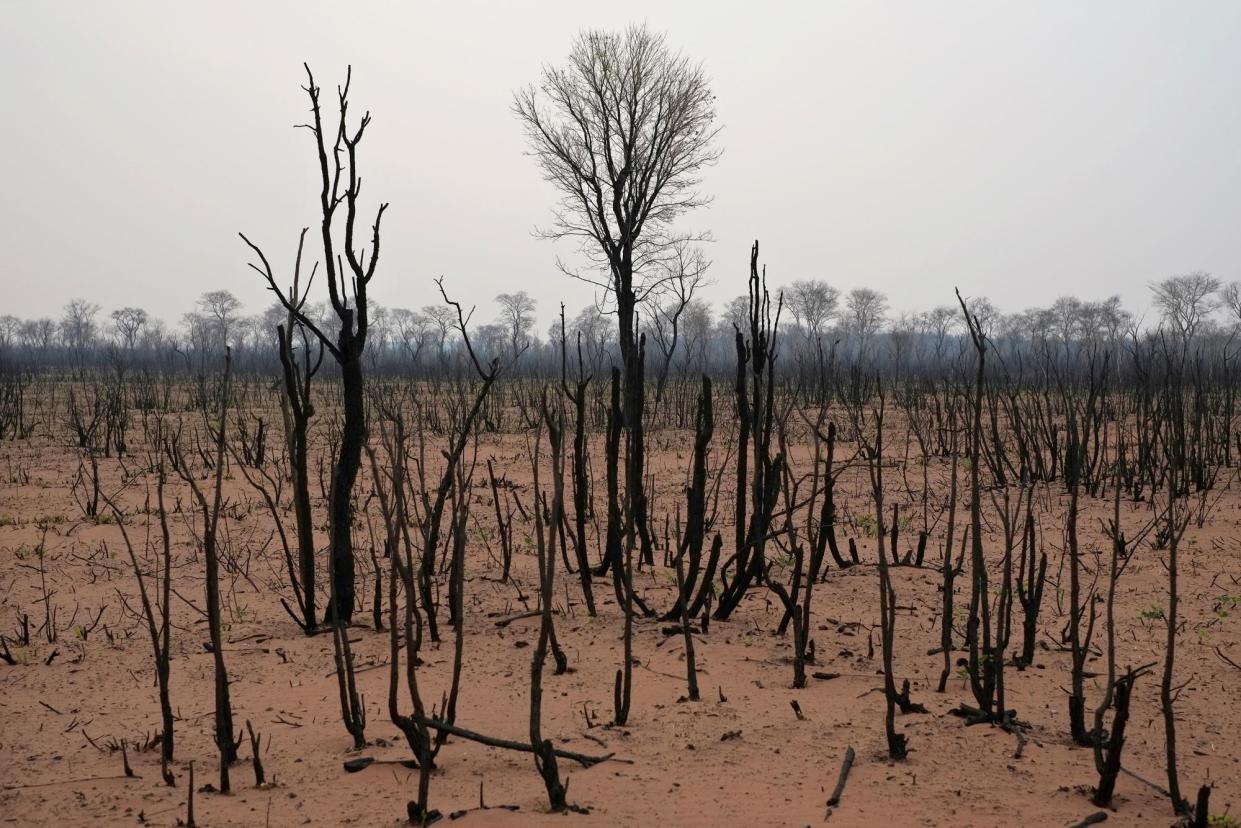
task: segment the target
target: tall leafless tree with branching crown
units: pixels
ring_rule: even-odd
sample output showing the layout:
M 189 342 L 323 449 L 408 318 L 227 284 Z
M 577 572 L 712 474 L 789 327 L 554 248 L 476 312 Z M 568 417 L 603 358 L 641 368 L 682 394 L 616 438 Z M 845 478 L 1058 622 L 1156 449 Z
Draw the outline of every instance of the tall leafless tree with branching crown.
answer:
M 1221 304 L 1215 295 L 1221 286 L 1219 280 L 1204 272 L 1195 272 L 1167 278 L 1151 285 L 1153 300 L 1163 319 L 1176 334 L 1182 345 L 1186 345 L 1195 335 L 1203 323 Z
M 703 169 L 718 159 L 715 99 L 703 68 L 669 47 L 664 36 L 639 25 L 618 33 L 588 30 L 577 36 L 565 66 L 545 68 L 540 83 L 516 92 L 512 110 L 526 128 L 531 154 L 561 196 L 551 226 L 540 232 L 547 239 L 575 239 L 587 260 L 606 275 L 601 281 L 561 265 L 565 271 L 602 287 L 615 303 L 623 374 L 622 422 L 626 435 L 624 535 L 629 546 L 640 540 L 644 560 L 652 560 L 644 483 L 644 336 L 639 333 L 637 307 L 670 271 L 656 265 L 674 249 L 679 236 L 672 225 L 679 216 L 709 201 L 699 190 Z
M 312 123 L 300 125 L 314 134 L 321 181 L 320 201 L 323 260 L 331 306 L 340 324 L 335 338 L 327 334 L 305 311 L 299 298 L 279 288 L 264 252 L 243 235 L 239 235 L 261 260 L 261 266 L 251 263 L 293 318 L 316 336 L 340 366 L 344 415 L 340 446 L 331 478 L 329 523 L 332 590 L 328 618 L 348 623 L 354 611 L 354 563 L 351 534 L 353 489 L 359 472 L 366 431 L 362 356 L 368 334 L 368 286 L 375 273 L 379 254 L 380 224 L 388 203 L 379 204 L 372 227 L 370 251 L 355 244 L 355 230 L 362 180 L 358 172 L 357 149 L 372 118 L 365 112 L 355 129 L 348 128 L 347 116 L 351 69 L 347 70 L 345 83 L 337 89 L 339 118 L 337 124 L 329 133 L 322 120 L 319 90 L 309 66 L 305 64 L 309 84 L 303 88 L 311 101 Z M 343 211 L 343 251 L 338 250 L 332 228 L 340 226 L 340 207 Z

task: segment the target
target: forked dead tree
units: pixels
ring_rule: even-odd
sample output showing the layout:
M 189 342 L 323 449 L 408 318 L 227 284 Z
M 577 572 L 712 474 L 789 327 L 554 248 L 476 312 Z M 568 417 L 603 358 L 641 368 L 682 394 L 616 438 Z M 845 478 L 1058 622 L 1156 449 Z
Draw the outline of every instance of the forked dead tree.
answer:
M 1021 540 L 1017 576 L 1017 597 L 1022 609 L 1022 651 L 1014 659 L 1015 664 L 1020 670 L 1033 665 L 1034 660 L 1039 616 L 1046 581 L 1047 557 L 1038 537 L 1033 504 L 1027 510 Z
M 701 381 L 701 390 L 698 397 L 689 484 L 686 489 L 686 507 L 684 528 L 678 524 L 678 535 L 674 559 L 676 566 L 681 573 L 676 604 L 665 616 L 665 620 L 696 617 L 705 599 L 705 593 L 712 588 L 718 555 L 718 547 L 713 551 L 704 565 L 703 554 L 705 540 L 714 518 L 707 514 L 708 451 L 714 432 L 714 418 L 712 384 L 710 378 L 704 375 Z
M 778 300 L 774 309 L 767 289 L 765 267 L 761 271 L 758 264 L 759 246 L 756 240 L 751 250 L 749 287 L 748 338 L 739 330 L 735 331 L 737 366 L 735 387 L 739 426 L 736 454 L 735 552 L 721 568 L 721 574 L 731 571 L 731 578 L 726 579 L 714 615 L 716 619 L 727 620 L 740 604 L 750 586 L 761 581 L 766 569 L 765 548 L 771 533 L 772 518 L 780 492 L 781 472 L 785 461 L 782 453 L 772 454 L 775 420 L 775 385 L 774 370 L 778 352 L 776 339 L 782 302 Z
M 590 508 L 590 482 L 588 470 L 586 419 L 587 392 L 593 377 L 586 373 L 582 350 L 582 332 L 577 332 L 576 353 L 577 368 L 573 386 L 570 387 L 568 376 L 568 347 L 563 302 L 561 308 L 561 343 L 561 391 L 574 409 L 574 429 L 572 463 L 572 487 L 574 514 L 571 535 L 576 557 L 580 582 L 588 613 L 593 617 L 597 614 L 591 580 L 591 568 L 588 555 L 586 527 Z M 499 507 L 496 501 L 497 515 Z
M 540 427 L 536 432 L 533 462 L 536 551 L 538 557 L 540 596 L 540 627 L 532 658 L 529 732 L 537 769 L 544 782 L 551 810 L 562 811 L 568 809 L 566 785 L 561 781 L 556 757 L 552 743 L 542 735 L 542 701 L 543 669 L 554 634 L 553 625 L 554 578 L 556 557 L 553 539 L 557 530 L 562 530 L 563 492 L 562 414 L 548 409 L 545 392 Z M 556 481 L 549 517 L 545 519 L 540 504 L 540 444 L 543 427 L 547 429 Z
M 258 257 L 262 266 L 250 263 L 294 320 L 312 334 L 334 359 L 340 369 L 343 411 L 340 443 L 333 468 L 329 498 L 329 526 L 332 587 L 328 613 L 348 624 L 354 612 L 354 560 L 351 529 L 353 519 L 352 492 L 359 472 L 366 433 L 363 355 L 369 329 L 368 286 L 375 274 L 379 255 L 380 226 L 387 204 L 379 204 L 372 227 L 370 250 L 355 243 L 361 182 L 356 151 L 372 118 L 367 111 L 353 129 L 347 124 L 351 71 L 347 70 L 345 83 L 337 89 L 338 119 L 334 127 L 323 124 L 319 89 L 307 64 L 307 94 L 311 103 L 312 122 L 303 126 L 311 131 L 315 140 L 321 186 L 320 197 L 322 258 L 331 308 L 339 323 L 335 337 L 322 330 L 306 311 L 303 297 L 280 288 L 263 251 L 242 234 L 238 234 Z M 338 250 L 336 236 L 343 231 L 343 250 Z

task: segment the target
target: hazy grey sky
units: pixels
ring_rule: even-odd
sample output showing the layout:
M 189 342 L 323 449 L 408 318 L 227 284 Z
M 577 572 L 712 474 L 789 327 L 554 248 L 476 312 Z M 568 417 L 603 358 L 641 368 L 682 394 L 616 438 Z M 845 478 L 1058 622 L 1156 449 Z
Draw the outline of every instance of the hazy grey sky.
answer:
M 1071 293 L 1090 299 L 1120 292 L 1133 310 L 1146 308 L 1148 281 L 1199 268 L 1228 281 L 1241 277 L 1241 2 L 1204 2 L 614 3 L 555 2 L 283 3 L 47 2 L 0 0 L 0 146 L 7 188 L 0 217 L 2 313 L 57 316 L 65 300 L 80 295 L 110 308 L 137 304 L 173 323 L 205 289 L 231 288 L 254 313 L 269 303 L 236 232 L 242 230 L 265 247 L 282 273 L 290 265 L 298 229 L 317 221 L 317 172 L 310 135 L 291 126 L 305 120 L 304 59 L 327 91 L 354 66 L 353 106 L 375 116 L 361 151 L 367 201 L 390 200 L 374 294 L 386 306 L 417 307 L 437 299 L 432 279 L 440 275 L 489 320 L 494 293 L 525 288 L 539 300 L 542 332 L 562 298 L 572 310 L 591 300 L 591 289 L 556 273 L 555 256 L 573 251 L 530 236 L 547 219 L 554 196 L 524 152 L 522 132 L 509 110 L 512 90 L 536 79 L 543 62 L 561 62 L 577 29 L 645 21 L 706 66 L 718 98 L 724 156 L 704 182 L 715 203 L 685 219 L 684 226 L 714 232 L 712 300 L 743 291 L 750 242 L 758 237 L 772 282 L 821 277 L 844 289 L 864 284 L 886 290 L 898 310 L 950 302 L 954 283 L 1011 311 Z

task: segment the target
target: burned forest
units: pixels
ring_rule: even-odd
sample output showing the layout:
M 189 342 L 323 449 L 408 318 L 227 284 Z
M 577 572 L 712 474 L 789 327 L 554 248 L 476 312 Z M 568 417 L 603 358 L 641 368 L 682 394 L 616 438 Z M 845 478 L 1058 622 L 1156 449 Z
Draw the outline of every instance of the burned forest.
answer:
M 60 319 L 4 315 L 0 333 L 0 818 L 18 825 L 1085 825 L 1232 826 L 1241 784 L 1241 283 L 1191 270 L 1143 281 L 1138 298 L 1047 295 L 1027 311 L 1007 308 L 1005 284 L 935 279 L 931 310 L 869 280 L 787 266 L 796 236 L 769 238 L 763 198 L 743 207 L 756 228 L 743 239 L 710 233 L 715 169 L 729 161 L 728 86 L 654 25 L 581 30 L 564 56 L 509 84 L 503 116 L 520 149 L 509 158 L 546 196 L 527 208 L 544 275 L 506 274 L 497 291 L 468 272 L 428 273 L 389 251 L 438 243 L 401 215 L 418 188 L 392 174 L 389 110 L 409 105 L 359 65 L 313 60 L 290 66 L 282 90 L 303 115 L 294 132 L 300 213 L 267 215 L 263 203 L 239 205 L 217 239 L 262 310 L 203 275 L 180 281 L 194 309 L 169 326 L 120 285 L 65 305 Z M 246 131 L 280 130 L 255 105 L 246 109 Z M 260 179 L 234 200 L 267 198 Z M 402 170 L 438 163 L 411 152 Z

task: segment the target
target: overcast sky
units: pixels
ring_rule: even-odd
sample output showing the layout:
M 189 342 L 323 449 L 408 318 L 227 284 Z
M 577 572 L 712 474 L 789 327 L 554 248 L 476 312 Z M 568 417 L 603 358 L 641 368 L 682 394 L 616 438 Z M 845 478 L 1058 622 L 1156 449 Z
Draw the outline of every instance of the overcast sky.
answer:
M 366 201 L 389 200 L 374 296 L 386 306 L 415 308 L 435 300 L 435 276 L 491 318 L 495 293 L 523 288 L 539 299 L 541 332 L 562 300 L 573 310 L 591 300 L 592 289 L 556 273 L 554 260 L 573 251 L 533 237 L 532 228 L 547 222 L 554 195 L 524 151 L 523 132 L 509 111 L 513 89 L 537 79 L 542 64 L 563 61 L 576 30 L 645 21 L 706 66 L 718 98 L 724 156 L 704 179 L 714 204 L 687 217 L 682 226 L 714 233 L 711 299 L 721 301 L 743 291 L 750 242 L 758 238 L 772 283 L 822 277 L 845 290 L 862 284 L 885 290 L 900 311 L 950 302 L 954 284 L 1011 312 L 1071 293 L 1090 300 L 1119 292 L 1134 311 L 1148 307 L 1148 282 L 1176 273 L 1206 269 L 1227 282 L 1241 276 L 1241 2 L 1227 2 L 645 3 L 524 2 L 312 3 L 0 2 L 0 145 L 6 190 L 0 209 L 2 313 L 57 316 L 64 301 L 80 295 L 109 309 L 133 304 L 174 322 L 203 290 L 228 288 L 254 313 L 269 303 L 236 231 L 262 243 L 282 273 L 290 265 L 299 228 L 317 221 L 317 166 L 309 133 L 291 127 L 305 120 L 304 59 L 328 93 L 353 63 L 353 106 L 375 117 L 361 149 Z

